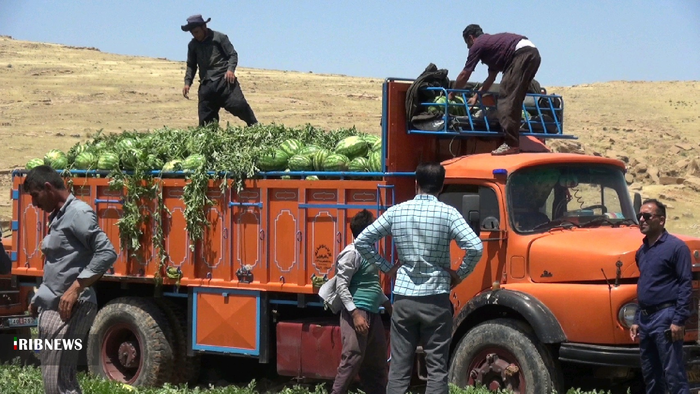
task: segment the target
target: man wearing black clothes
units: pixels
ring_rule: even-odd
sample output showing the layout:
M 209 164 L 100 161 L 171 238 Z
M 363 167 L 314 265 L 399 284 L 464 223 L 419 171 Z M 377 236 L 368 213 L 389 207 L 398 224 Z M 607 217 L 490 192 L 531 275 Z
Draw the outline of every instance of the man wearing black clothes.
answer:
M 637 288 L 639 308 L 635 316 L 634 323 L 629 329 L 632 340 L 640 339 L 641 366 L 647 394 L 689 394 L 689 386 L 683 359 L 684 329 L 686 322 L 690 315 L 690 300 L 692 292 L 691 251 L 685 243 L 665 230 L 666 207 L 659 201 L 652 199 L 644 202 L 638 214 L 640 230 L 645 235 L 642 245 L 637 252 L 635 257 L 640 273 Z
M 497 106 L 499 123 L 505 134 L 505 142 L 498 148 L 491 153 L 495 155 L 505 155 L 519 152 L 519 134 L 523 102 L 529 87 L 540 65 L 541 59 L 537 48 L 524 36 L 510 33 L 484 34 L 479 25 L 471 24 L 464 29 L 463 38 L 469 49 L 468 57 L 464 68 L 457 77 L 454 85 L 454 89 L 463 89 L 479 61 L 489 66 L 488 75 L 479 92 L 487 92 L 494 82 L 499 72 L 504 73 L 500 85 Z M 476 103 L 477 97 L 473 96 L 467 104 L 472 105 Z M 450 99 L 454 98 L 454 93 L 450 93 Z
M 238 55 L 227 36 L 222 33 L 208 29 L 206 25 L 211 19 L 204 20 L 201 15 L 195 15 L 187 18 L 187 25 L 180 26 L 182 30 L 190 32 L 193 38 L 188 45 L 187 66 L 183 96 L 188 99 L 189 90 L 197 70 L 199 68 L 200 83 L 198 95 L 199 102 L 198 107 L 199 125 L 203 126 L 208 123 L 219 120 L 219 111 L 222 107 L 232 114 L 245 122 L 249 126 L 256 124 L 257 120 L 252 109 L 244 97 L 235 73 L 238 62 Z

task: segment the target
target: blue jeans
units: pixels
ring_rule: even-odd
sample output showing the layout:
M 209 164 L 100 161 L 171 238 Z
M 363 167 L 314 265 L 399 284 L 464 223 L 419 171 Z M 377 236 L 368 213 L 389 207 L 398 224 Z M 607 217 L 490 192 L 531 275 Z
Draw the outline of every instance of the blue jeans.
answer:
M 665 394 L 667 391 L 672 394 L 689 394 L 689 387 L 683 359 L 683 341 L 670 342 L 663 332 L 669 328 L 676 308 L 670 307 L 646 316 L 643 313 L 640 317 L 640 342 L 641 364 L 647 394 Z

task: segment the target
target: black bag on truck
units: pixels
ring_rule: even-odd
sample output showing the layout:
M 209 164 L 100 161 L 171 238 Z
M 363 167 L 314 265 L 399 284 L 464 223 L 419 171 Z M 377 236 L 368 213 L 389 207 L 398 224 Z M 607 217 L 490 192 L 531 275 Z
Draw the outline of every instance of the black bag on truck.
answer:
M 446 89 L 450 87 L 450 81 L 447 75 L 449 70 L 443 69 L 438 69 L 435 64 L 430 63 L 417 79 L 412 83 L 407 92 L 405 107 L 406 107 L 406 121 L 409 128 L 416 128 L 425 129 L 420 125 L 432 125 L 429 129 L 442 129 L 445 123 L 439 122 L 443 120 L 443 114 L 434 112 L 430 114 L 427 107 L 420 105 L 424 102 L 432 102 L 442 93 L 438 90 L 422 90 L 428 87 L 441 87 Z M 443 123 L 438 127 L 434 123 Z

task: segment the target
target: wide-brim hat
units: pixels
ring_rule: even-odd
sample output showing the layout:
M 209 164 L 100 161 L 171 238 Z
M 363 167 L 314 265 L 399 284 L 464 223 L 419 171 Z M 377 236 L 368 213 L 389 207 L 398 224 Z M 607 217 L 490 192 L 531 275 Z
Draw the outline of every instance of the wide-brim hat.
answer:
M 190 31 L 194 28 L 203 25 L 207 23 L 212 19 L 210 18 L 209 18 L 205 21 L 200 13 L 196 15 L 194 15 L 187 18 L 187 24 L 181 26 L 182 31 Z

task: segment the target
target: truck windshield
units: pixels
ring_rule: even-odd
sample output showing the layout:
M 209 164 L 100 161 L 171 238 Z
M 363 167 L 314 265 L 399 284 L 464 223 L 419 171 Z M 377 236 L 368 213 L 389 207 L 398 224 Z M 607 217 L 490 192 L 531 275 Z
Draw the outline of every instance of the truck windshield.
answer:
M 517 232 L 526 233 L 543 232 L 555 227 L 587 227 L 628 225 L 637 223 L 633 206 L 626 185 L 623 172 L 614 166 L 589 165 L 552 165 L 532 167 L 516 171 L 509 178 L 507 184 L 507 194 L 511 224 Z

